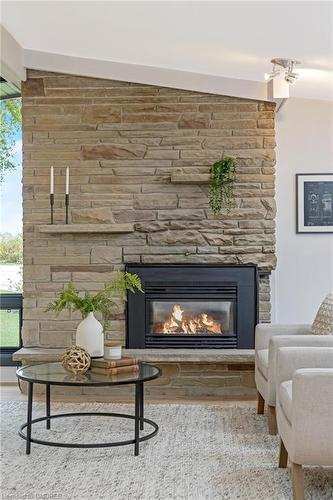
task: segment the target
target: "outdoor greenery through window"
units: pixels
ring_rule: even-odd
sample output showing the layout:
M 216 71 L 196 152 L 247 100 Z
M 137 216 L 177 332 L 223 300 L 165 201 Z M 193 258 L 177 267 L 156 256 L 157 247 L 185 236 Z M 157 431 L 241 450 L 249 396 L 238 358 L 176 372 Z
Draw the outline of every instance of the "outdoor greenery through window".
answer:
M 20 330 L 21 324 L 20 309 L 15 309 L 9 308 L 7 309 L 1 309 L 0 314 L 1 312 L 1 348 L 16 348 L 20 347 Z
M 1 331 L 0 342 L 0 348 L 18 347 L 20 343 L 20 326 L 21 320 L 20 309 L 14 305 L 21 300 L 19 295 L 22 291 L 22 254 L 23 250 L 22 233 L 22 189 L 21 185 L 22 171 L 22 139 L 21 116 L 21 98 L 0 100 L 1 133 L 0 140 L 0 179 L 1 201 L 0 258 L 0 327 Z

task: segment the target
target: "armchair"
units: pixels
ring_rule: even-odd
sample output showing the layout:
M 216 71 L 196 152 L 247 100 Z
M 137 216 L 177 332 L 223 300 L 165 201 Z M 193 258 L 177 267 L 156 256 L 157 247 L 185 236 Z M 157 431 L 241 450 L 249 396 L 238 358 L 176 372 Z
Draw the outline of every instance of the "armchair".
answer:
M 303 500 L 304 496 L 303 475 L 302 465 L 333 465 L 333 435 L 332 431 L 333 413 L 333 348 L 307 347 L 283 347 L 278 350 L 276 364 L 277 402 L 276 410 L 278 430 L 281 440 L 279 467 L 287 467 L 288 456 L 291 462 L 294 500 Z
M 293 346 L 324 347 L 333 347 L 333 336 L 315 335 L 311 335 L 311 325 L 286 325 L 260 324 L 256 326 L 255 339 L 255 380 L 258 393 L 258 406 L 257 411 L 259 415 L 264 413 L 265 402 L 267 404 L 268 420 L 268 428 L 270 434 L 277 434 L 275 410 L 276 400 L 276 382 L 275 378 L 277 350 L 281 347 Z

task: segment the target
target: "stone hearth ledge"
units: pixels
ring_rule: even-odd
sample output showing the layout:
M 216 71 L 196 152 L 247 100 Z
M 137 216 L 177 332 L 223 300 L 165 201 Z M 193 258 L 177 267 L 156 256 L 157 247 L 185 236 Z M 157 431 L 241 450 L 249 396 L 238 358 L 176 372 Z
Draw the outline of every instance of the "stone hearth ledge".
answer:
M 143 361 L 150 362 L 179 363 L 185 362 L 190 363 L 235 363 L 240 364 L 245 363 L 247 364 L 254 363 L 254 350 L 250 349 L 123 349 L 123 354 L 129 356 L 134 356 Z M 32 363 L 55 362 L 60 360 L 62 355 L 66 349 L 64 348 L 56 348 L 24 347 L 13 353 L 13 360 L 23 362 L 23 364 Z

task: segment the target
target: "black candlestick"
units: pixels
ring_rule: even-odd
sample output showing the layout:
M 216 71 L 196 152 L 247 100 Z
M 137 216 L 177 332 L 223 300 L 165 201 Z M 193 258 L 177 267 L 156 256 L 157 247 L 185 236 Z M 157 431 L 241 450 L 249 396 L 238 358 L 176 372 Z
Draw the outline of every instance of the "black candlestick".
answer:
M 65 194 L 65 223 L 67 224 L 69 223 L 68 219 L 69 205 L 69 194 Z
M 51 216 L 51 224 L 54 224 L 54 194 L 52 193 L 50 193 L 50 200 Z

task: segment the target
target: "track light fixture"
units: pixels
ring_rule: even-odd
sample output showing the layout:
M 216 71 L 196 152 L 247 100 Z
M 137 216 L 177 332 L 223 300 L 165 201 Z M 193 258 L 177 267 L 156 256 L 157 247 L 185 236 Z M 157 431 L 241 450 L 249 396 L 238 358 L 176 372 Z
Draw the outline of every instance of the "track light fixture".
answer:
M 280 58 L 275 58 L 270 61 L 273 65 L 272 73 L 265 74 L 265 80 L 269 81 L 279 76 L 279 77 L 283 75 L 284 79 L 289 85 L 293 85 L 296 81 L 299 75 L 298 73 L 294 71 L 295 66 L 301 62 L 292 59 Z

